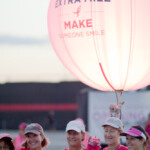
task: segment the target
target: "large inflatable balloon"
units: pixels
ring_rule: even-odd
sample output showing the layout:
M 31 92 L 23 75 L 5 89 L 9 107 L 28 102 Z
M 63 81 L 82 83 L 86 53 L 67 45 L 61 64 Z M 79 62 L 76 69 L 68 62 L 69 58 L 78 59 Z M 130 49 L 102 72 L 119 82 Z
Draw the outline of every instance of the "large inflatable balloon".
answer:
M 61 61 L 79 80 L 88 85 L 99 90 L 108 91 L 116 90 L 114 91 L 135 90 L 147 86 L 150 82 L 150 0 L 51 0 L 48 11 L 48 30 L 51 43 L 57 55 Z

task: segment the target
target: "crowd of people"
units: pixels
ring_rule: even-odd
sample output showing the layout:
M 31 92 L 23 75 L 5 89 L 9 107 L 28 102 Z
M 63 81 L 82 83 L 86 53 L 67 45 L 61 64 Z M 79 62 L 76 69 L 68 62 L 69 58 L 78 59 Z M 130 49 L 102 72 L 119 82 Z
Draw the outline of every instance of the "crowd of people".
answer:
M 102 126 L 104 130 L 103 134 L 105 142 L 107 146 L 103 148 L 103 150 L 149 150 L 149 136 L 145 129 L 139 125 L 134 125 L 130 127 L 127 131 L 124 131 L 124 127 L 122 122 L 119 118 L 115 117 L 109 117 L 103 122 Z M 22 122 L 19 126 L 19 135 L 17 136 L 13 139 L 9 134 L 5 133 L 1 133 L 0 136 L 0 150 L 45 150 L 47 146 L 48 146 L 50 142 L 49 141 L 46 137 L 44 133 L 43 127 L 40 124 L 36 123 L 27 124 Z M 66 150 L 98 150 L 102 149 L 101 145 L 101 143 L 100 139 L 95 137 L 91 137 L 88 133 L 85 128 L 85 125 L 83 120 L 79 118 L 76 119 L 71 121 L 67 123 L 66 128 L 66 138 L 68 145 L 68 147 L 63 149 Z M 126 144 L 124 145 L 121 144 L 121 136 L 125 136 L 126 138 Z

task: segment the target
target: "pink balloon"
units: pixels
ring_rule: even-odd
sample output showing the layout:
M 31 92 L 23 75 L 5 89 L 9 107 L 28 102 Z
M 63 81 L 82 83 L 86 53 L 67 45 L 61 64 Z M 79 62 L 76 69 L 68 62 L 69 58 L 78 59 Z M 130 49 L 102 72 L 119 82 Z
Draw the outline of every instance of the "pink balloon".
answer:
M 150 0 L 80 0 L 51 0 L 48 11 L 48 30 L 51 43 L 57 55 L 61 61 L 79 80 L 88 85 L 99 90 L 107 91 L 118 90 L 135 90 L 147 86 L 150 82 L 150 11 Z

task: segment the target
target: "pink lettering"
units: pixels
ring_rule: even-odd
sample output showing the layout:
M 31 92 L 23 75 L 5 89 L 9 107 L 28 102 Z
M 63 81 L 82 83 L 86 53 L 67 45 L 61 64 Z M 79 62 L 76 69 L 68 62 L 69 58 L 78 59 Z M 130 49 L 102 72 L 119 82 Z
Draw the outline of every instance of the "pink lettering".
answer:
M 64 22 L 64 26 L 66 30 L 67 27 L 71 28 L 70 20 L 67 24 L 67 22 Z
M 85 20 L 79 20 L 79 24 L 80 28 L 83 27 L 85 28 L 84 21 Z
M 86 22 L 86 26 L 88 27 L 92 27 L 92 19 L 87 19 Z
M 73 29 L 74 28 L 78 28 L 77 22 L 75 21 L 73 21 L 72 28 Z
M 67 29 L 81 28 L 88 28 L 93 27 L 92 23 L 92 19 L 85 19 L 81 20 L 75 20 L 71 22 L 72 21 L 64 22 L 64 28 Z

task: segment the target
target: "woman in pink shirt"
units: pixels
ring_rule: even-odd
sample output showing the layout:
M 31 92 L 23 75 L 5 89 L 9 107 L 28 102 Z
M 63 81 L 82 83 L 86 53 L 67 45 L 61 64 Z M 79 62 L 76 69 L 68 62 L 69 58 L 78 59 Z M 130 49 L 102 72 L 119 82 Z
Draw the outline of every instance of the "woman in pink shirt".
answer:
M 149 137 L 145 130 L 141 126 L 137 125 L 135 125 L 131 127 L 125 132 L 120 134 L 123 136 L 126 136 L 126 144 L 128 148 L 128 150 L 147 150 L 147 146 L 149 139 Z
M 26 141 L 22 144 L 22 149 L 20 150 L 44 150 L 42 149 L 46 147 L 47 145 L 48 147 L 49 141 L 46 137 L 45 137 L 43 129 L 41 125 L 37 123 L 32 123 L 28 125 L 25 130 Z
M 25 129 L 27 125 L 26 123 L 22 122 L 19 126 L 19 134 L 14 138 L 14 142 L 15 150 L 20 150 L 21 149 L 21 145 L 25 140 L 26 139 L 24 134 L 25 130 Z
M 6 133 L 1 133 L 0 136 L 0 149 L 3 150 L 1 149 L 6 150 L 15 150 L 14 147 L 14 143 L 13 145 L 12 139 L 10 135 Z
M 127 147 L 126 147 L 120 143 L 120 139 L 121 137 L 120 135 L 123 131 L 123 124 L 121 120 L 115 117 L 110 117 L 108 118 L 107 118 L 105 122 L 104 122 L 102 126 L 103 126 L 104 130 L 104 138 L 107 145 L 108 146 L 103 149 L 104 150 L 128 150 Z

